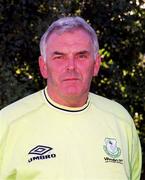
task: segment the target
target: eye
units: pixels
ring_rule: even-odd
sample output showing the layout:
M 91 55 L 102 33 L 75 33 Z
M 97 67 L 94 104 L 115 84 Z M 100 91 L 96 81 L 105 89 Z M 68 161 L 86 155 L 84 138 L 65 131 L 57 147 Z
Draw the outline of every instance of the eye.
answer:
M 54 56 L 53 59 L 56 60 L 61 60 L 65 58 L 61 55 L 56 55 L 58 56 Z
M 86 58 L 86 55 L 82 54 L 80 54 L 79 57 L 82 58 Z
M 83 60 L 87 58 L 87 55 L 85 54 L 79 54 L 78 57 L 79 59 Z

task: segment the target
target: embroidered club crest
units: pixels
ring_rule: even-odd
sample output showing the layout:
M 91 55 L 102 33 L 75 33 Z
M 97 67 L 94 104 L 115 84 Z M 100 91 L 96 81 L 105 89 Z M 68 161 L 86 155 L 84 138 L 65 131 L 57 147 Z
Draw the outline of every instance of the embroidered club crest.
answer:
M 106 154 L 112 158 L 118 158 L 121 154 L 121 150 L 118 146 L 117 148 L 117 143 L 116 139 L 112 138 L 105 138 L 104 142 L 105 140 L 105 146 L 104 144 L 103 148 L 106 153 Z

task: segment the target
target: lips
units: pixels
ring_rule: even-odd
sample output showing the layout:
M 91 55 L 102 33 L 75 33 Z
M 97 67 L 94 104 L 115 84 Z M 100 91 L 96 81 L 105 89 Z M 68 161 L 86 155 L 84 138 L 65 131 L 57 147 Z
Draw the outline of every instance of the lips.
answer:
M 80 81 L 81 79 L 81 78 L 80 74 L 76 72 L 77 73 L 69 72 L 71 73 L 66 73 L 62 74 L 60 78 L 62 82 L 63 80 L 63 82 L 66 81 L 64 82 L 71 81 L 69 82 L 74 81 Z
M 74 78 L 70 77 L 72 78 L 66 78 L 62 81 L 75 81 L 80 80 L 78 78 Z

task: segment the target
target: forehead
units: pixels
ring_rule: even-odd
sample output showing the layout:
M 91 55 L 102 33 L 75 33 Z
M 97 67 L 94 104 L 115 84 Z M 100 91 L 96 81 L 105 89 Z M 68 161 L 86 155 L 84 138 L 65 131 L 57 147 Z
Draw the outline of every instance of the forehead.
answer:
M 51 34 L 47 40 L 46 46 L 47 48 L 47 50 L 59 48 L 68 47 L 66 48 L 73 47 L 83 47 L 81 48 L 85 47 L 89 47 L 89 49 L 92 44 L 92 41 L 90 36 L 85 30 L 81 29 L 75 29 L 75 30 L 60 32 L 61 31 L 56 31 Z

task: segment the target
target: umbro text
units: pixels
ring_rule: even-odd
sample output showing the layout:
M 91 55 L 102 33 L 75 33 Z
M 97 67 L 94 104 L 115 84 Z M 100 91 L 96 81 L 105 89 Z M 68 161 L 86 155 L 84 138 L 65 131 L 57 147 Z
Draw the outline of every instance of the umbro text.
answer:
M 56 154 L 49 154 L 47 155 L 43 155 L 31 157 L 28 161 L 29 163 L 36 160 L 42 160 L 46 159 L 55 158 L 56 156 Z

